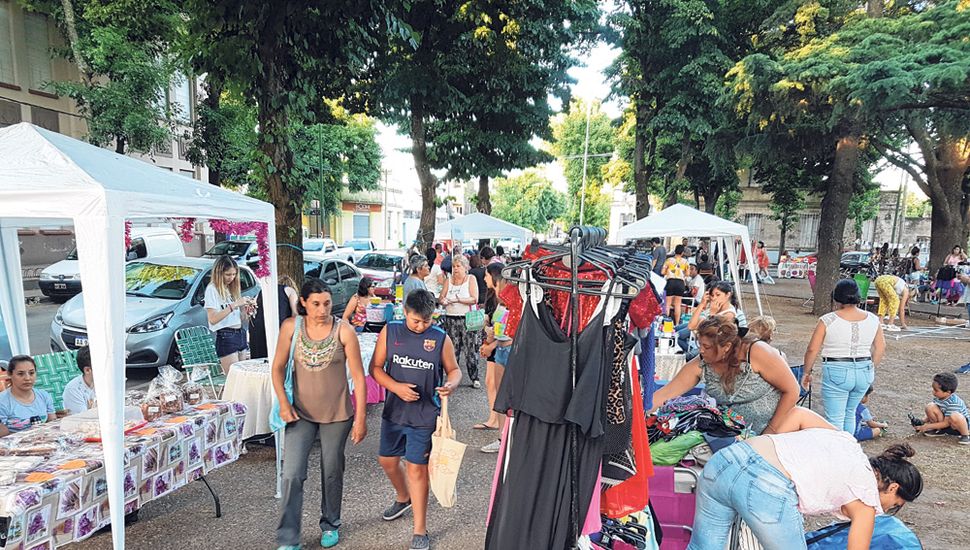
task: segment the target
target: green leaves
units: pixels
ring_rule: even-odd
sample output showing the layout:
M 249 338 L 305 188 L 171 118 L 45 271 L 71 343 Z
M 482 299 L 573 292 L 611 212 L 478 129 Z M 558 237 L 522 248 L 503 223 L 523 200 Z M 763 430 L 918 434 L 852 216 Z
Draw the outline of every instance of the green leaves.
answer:
M 517 176 L 497 180 L 493 198 L 493 206 L 492 215 L 498 218 L 533 230 L 538 233 L 546 233 L 549 229 L 552 221 L 561 217 L 566 212 L 566 197 L 552 187 L 552 183 L 538 172 L 533 170 L 528 170 Z

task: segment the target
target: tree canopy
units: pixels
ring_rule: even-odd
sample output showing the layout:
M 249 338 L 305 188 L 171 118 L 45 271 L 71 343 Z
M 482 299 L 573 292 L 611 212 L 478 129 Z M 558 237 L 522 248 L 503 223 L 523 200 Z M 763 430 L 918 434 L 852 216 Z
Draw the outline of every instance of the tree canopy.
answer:
M 547 233 L 552 222 L 565 214 L 567 201 L 565 196 L 553 188 L 552 182 L 536 170 L 528 170 L 516 176 L 496 180 L 496 191 L 494 197 L 493 215 L 498 218 L 532 230 L 537 233 Z
M 602 111 L 600 102 L 589 102 L 578 99 L 572 101 L 568 112 L 558 116 L 552 122 L 553 141 L 549 146 L 562 166 L 568 185 L 569 205 L 564 218 L 571 225 L 580 224 L 580 211 L 584 210 L 582 224 L 608 227 L 610 199 L 603 191 L 604 173 L 614 150 L 614 129 L 608 116 Z M 584 161 L 586 146 L 587 118 L 589 122 L 589 139 L 588 156 L 585 163 L 586 185 L 583 193 Z

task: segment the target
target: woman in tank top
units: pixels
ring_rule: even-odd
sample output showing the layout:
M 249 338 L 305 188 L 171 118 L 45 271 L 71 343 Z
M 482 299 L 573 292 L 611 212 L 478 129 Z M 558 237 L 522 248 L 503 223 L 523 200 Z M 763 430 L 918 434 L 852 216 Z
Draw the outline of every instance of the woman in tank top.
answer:
M 881 361 L 885 348 L 883 330 L 876 316 L 857 307 L 861 300 L 858 286 L 853 279 L 843 279 L 838 282 L 831 296 L 838 309 L 821 317 L 810 340 L 804 359 L 804 371 L 800 385 L 807 390 L 810 386 L 812 369 L 817 358 L 821 355 L 823 368 L 822 383 L 822 393 L 826 421 L 850 434 L 855 434 L 855 411 L 874 379 L 874 369 Z
M 851 522 L 848 535 L 848 550 L 870 549 L 875 515 L 893 512 L 920 496 L 924 484 L 919 470 L 906 459 L 916 454 L 908 444 L 895 444 L 876 457 L 868 459 L 852 435 L 836 429 L 808 409 L 797 408 L 779 426 L 783 433 L 756 437 L 729 446 L 716 453 L 703 470 L 698 486 L 697 513 L 688 550 L 721 550 L 726 547 L 731 528 L 738 516 L 747 524 L 763 547 L 768 550 L 794 550 L 806 548 L 803 515 L 833 515 Z
M 326 549 L 337 544 L 339 537 L 346 441 L 349 435 L 354 444 L 360 443 L 366 435 L 366 385 L 357 336 L 352 326 L 332 314 L 332 290 L 319 279 L 308 279 L 301 288 L 298 317 L 286 320 L 281 329 L 272 369 L 273 387 L 280 404 L 280 418 L 286 422 L 284 460 L 282 480 L 282 513 L 277 529 L 277 543 L 284 549 L 299 549 L 301 540 L 300 529 L 302 519 L 303 483 L 306 478 L 309 455 L 315 441 L 320 440 L 322 546 Z M 289 402 L 284 391 L 286 368 L 293 368 L 293 403 Z M 347 378 L 348 368 L 355 387 L 352 401 Z
M 465 316 L 478 302 L 479 289 L 475 277 L 469 274 L 469 262 L 463 255 L 459 254 L 452 257 L 452 274 L 446 280 L 438 301 L 445 307 L 444 328 L 454 345 L 459 364 L 465 366 L 473 388 L 480 388 L 478 366 L 481 331 L 470 332 L 466 330 Z

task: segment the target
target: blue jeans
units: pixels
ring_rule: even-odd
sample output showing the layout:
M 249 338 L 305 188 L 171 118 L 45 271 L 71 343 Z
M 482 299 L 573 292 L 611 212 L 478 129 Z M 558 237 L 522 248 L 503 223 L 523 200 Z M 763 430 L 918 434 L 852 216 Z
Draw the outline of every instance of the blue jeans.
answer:
M 699 485 L 693 533 L 687 550 L 722 550 L 726 547 L 732 524 L 739 515 L 749 527 L 765 550 L 794 550 L 807 548 L 803 531 L 803 518 L 797 508 L 798 500 L 794 484 L 778 470 L 769 464 L 746 443 L 738 443 L 718 451 L 703 469 Z
M 687 327 L 689 323 L 682 323 L 675 326 L 674 329 L 678 345 L 682 351 L 687 352 L 690 338 L 691 332 Z
M 874 379 L 874 369 L 871 361 L 847 362 L 823 362 L 822 395 L 826 420 L 834 426 L 854 435 L 856 426 L 855 412 L 865 393 L 872 384 Z

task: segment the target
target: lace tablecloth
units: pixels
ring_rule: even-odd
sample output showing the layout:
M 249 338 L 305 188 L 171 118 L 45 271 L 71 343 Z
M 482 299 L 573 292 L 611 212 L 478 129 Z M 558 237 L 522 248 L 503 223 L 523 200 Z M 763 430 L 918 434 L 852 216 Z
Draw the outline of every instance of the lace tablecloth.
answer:
M 243 439 L 271 432 L 268 419 L 273 399 L 270 363 L 265 359 L 253 359 L 235 363 L 231 366 L 222 395 L 223 399 L 245 404 L 248 411 L 244 430 L 242 435 Z M 367 373 L 376 345 L 378 333 L 359 333 L 358 337 L 362 359 L 363 368 Z M 367 403 L 372 404 L 382 402 L 384 398 L 384 390 L 371 377 L 367 375 Z

